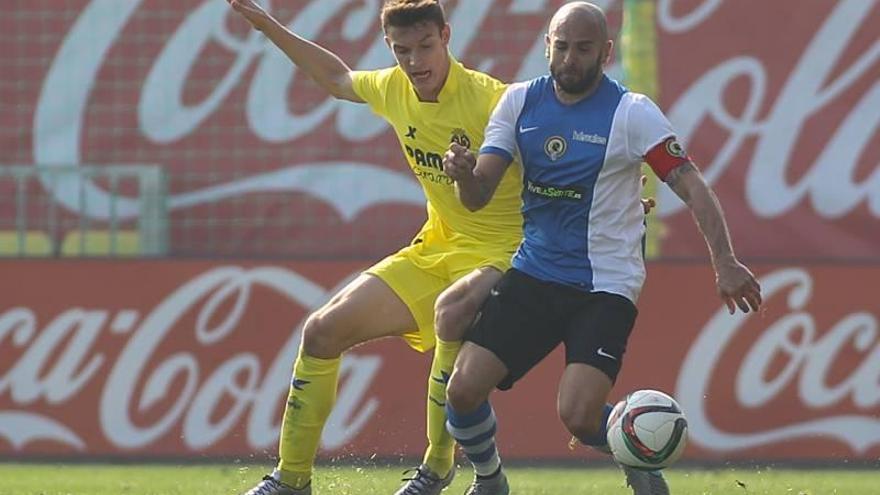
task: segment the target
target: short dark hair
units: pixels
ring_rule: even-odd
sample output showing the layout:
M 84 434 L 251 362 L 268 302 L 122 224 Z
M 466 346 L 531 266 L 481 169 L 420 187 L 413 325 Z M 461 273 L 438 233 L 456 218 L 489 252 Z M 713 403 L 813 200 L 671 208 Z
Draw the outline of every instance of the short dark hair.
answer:
M 441 30 L 446 24 L 446 18 L 444 10 L 439 0 L 385 0 L 382 7 L 380 17 L 382 23 L 383 29 L 387 30 L 390 27 L 408 27 L 423 23 L 432 23 L 437 25 Z

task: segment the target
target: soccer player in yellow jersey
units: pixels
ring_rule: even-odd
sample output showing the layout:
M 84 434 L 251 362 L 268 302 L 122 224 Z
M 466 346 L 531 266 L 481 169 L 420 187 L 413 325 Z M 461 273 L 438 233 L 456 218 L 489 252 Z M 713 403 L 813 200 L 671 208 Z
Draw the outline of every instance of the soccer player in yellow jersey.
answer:
M 251 491 L 250 495 L 311 495 L 311 473 L 322 430 L 334 403 L 341 353 L 357 344 L 387 336 L 402 336 L 417 351 L 436 349 L 428 381 L 427 424 L 428 447 L 423 461 L 396 495 L 436 495 L 453 480 L 454 441 L 445 429 L 445 387 L 460 347 L 461 336 L 490 290 L 505 271 L 521 238 L 520 190 L 522 181 L 518 167 L 511 167 L 501 181 L 491 204 L 476 214 L 467 211 L 458 200 L 452 180 L 443 173 L 442 158 L 451 141 L 476 152 L 481 146 L 485 126 L 506 85 L 491 77 L 465 68 L 448 53 L 450 29 L 438 0 L 385 0 L 380 16 L 387 43 L 398 63 L 392 68 L 370 71 L 353 71 L 333 53 L 291 32 L 252 0 L 226 0 L 255 28 L 261 31 L 299 67 L 336 98 L 367 104 L 393 127 L 407 161 L 427 196 L 427 221 L 410 244 L 366 270 L 306 319 L 300 353 L 297 357 L 281 431 L 280 460 L 277 468 Z

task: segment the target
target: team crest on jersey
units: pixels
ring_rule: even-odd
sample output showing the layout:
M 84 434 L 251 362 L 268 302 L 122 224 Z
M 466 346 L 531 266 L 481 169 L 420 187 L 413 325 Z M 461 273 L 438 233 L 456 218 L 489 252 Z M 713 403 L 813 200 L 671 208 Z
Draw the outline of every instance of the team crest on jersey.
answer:
M 544 146 L 544 150 L 547 155 L 552 161 L 556 161 L 564 155 L 567 149 L 567 143 L 565 139 L 559 136 L 552 136 L 546 140 Z
M 451 141 L 465 148 L 470 149 L 471 141 L 464 130 L 460 128 L 455 128 L 452 132 Z
M 686 154 L 683 148 L 680 144 L 675 137 L 671 137 L 665 141 L 665 146 L 666 150 L 669 155 L 674 157 L 681 158 L 685 158 Z

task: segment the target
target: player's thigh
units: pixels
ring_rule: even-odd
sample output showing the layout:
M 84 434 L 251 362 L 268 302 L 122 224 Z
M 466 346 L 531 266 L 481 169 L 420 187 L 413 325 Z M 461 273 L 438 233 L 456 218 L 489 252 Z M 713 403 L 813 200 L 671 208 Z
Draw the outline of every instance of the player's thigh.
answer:
M 397 253 L 387 257 L 366 271 L 379 278 L 387 284 L 409 310 L 414 320 L 415 324 L 402 335 L 410 346 L 421 352 L 429 351 L 435 345 L 434 316 L 434 304 L 440 293 L 451 284 L 442 262 L 442 253 L 424 253 L 420 244 L 403 249 Z
M 435 328 L 440 339 L 448 341 L 461 340 L 466 330 L 472 323 L 477 313 L 492 289 L 502 277 L 503 273 L 495 267 L 486 266 L 475 269 L 459 279 L 440 294 L 435 304 Z
M 562 340 L 563 334 L 557 322 L 554 302 L 557 298 L 557 287 L 529 276 L 516 270 L 508 270 L 490 292 L 472 325 L 465 334 L 464 340 L 478 345 L 492 352 L 507 367 L 508 373 L 497 386 L 501 389 L 507 390 L 552 351 Z
M 621 368 L 628 341 L 638 313 L 634 304 L 628 298 L 615 294 L 599 292 L 585 295 L 564 327 L 564 339 L 567 364 L 582 363 L 602 371 L 614 383 Z
M 597 428 L 605 404 L 613 384 L 607 374 L 593 366 L 581 363 L 571 363 L 566 366 L 559 384 L 557 408 L 559 415 L 563 422 L 574 434 L 589 434 Z
M 416 322 L 409 308 L 387 283 L 373 275 L 365 273 L 358 276 L 339 291 L 324 305 L 313 313 L 307 321 L 304 336 L 304 345 L 306 353 L 316 357 L 331 358 L 354 345 L 383 337 L 402 335 L 416 328 Z

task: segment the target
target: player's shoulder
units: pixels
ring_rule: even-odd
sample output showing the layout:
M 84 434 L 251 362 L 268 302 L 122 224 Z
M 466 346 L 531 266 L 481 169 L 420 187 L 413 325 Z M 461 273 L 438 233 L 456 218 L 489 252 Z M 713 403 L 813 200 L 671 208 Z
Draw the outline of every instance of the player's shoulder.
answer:
M 520 105 L 525 101 L 526 95 L 533 89 L 535 80 L 529 80 L 523 81 L 514 82 L 506 86 L 503 96 L 504 101 L 509 105 L 513 104 L 516 105 Z
M 634 115 L 651 114 L 662 113 L 657 104 L 648 96 L 644 94 L 627 90 L 627 91 L 622 94 L 620 104 L 631 116 Z
M 387 88 L 389 84 L 397 82 L 402 82 L 406 77 L 400 67 L 396 65 L 389 67 L 376 69 L 352 71 L 353 77 L 371 85 L 376 88 Z
M 527 102 L 531 100 L 533 103 L 541 98 L 533 98 L 537 95 L 546 90 L 549 78 L 542 76 L 536 78 L 512 83 L 507 86 L 501 98 L 502 103 L 498 103 L 511 111 L 517 113 L 527 106 Z
M 541 95 L 552 90 L 552 80 L 549 75 L 545 75 L 526 80 L 513 83 L 508 86 L 504 97 L 509 102 L 519 106 L 526 105 L 529 100 L 534 104 L 541 100 Z
M 512 91 L 530 93 L 534 94 L 552 90 L 552 78 L 548 75 L 541 75 L 528 80 L 523 81 L 511 86 Z
M 642 107 L 655 105 L 648 95 L 631 90 L 618 80 L 605 73 L 603 83 L 608 89 L 608 93 L 615 94 L 620 98 L 620 104 L 624 106 Z
M 612 77 L 607 74 L 603 75 L 603 84 L 609 87 L 611 91 L 616 93 L 620 95 L 623 95 L 631 92 L 622 82 Z
M 393 66 L 374 70 L 374 76 L 378 84 L 389 84 L 393 82 L 405 82 L 407 78 L 404 72 L 397 64 Z
M 464 82 L 475 91 L 490 94 L 499 94 L 503 92 L 507 86 L 507 84 L 489 74 L 476 70 L 468 68 L 462 65 L 461 68 L 461 76 Z
M 641 93 L 630 91 L 625 92 L 621 98 L 628 104 L 633 105 L 644 105 L 653 104 L 653 101 L 646 95 Z

